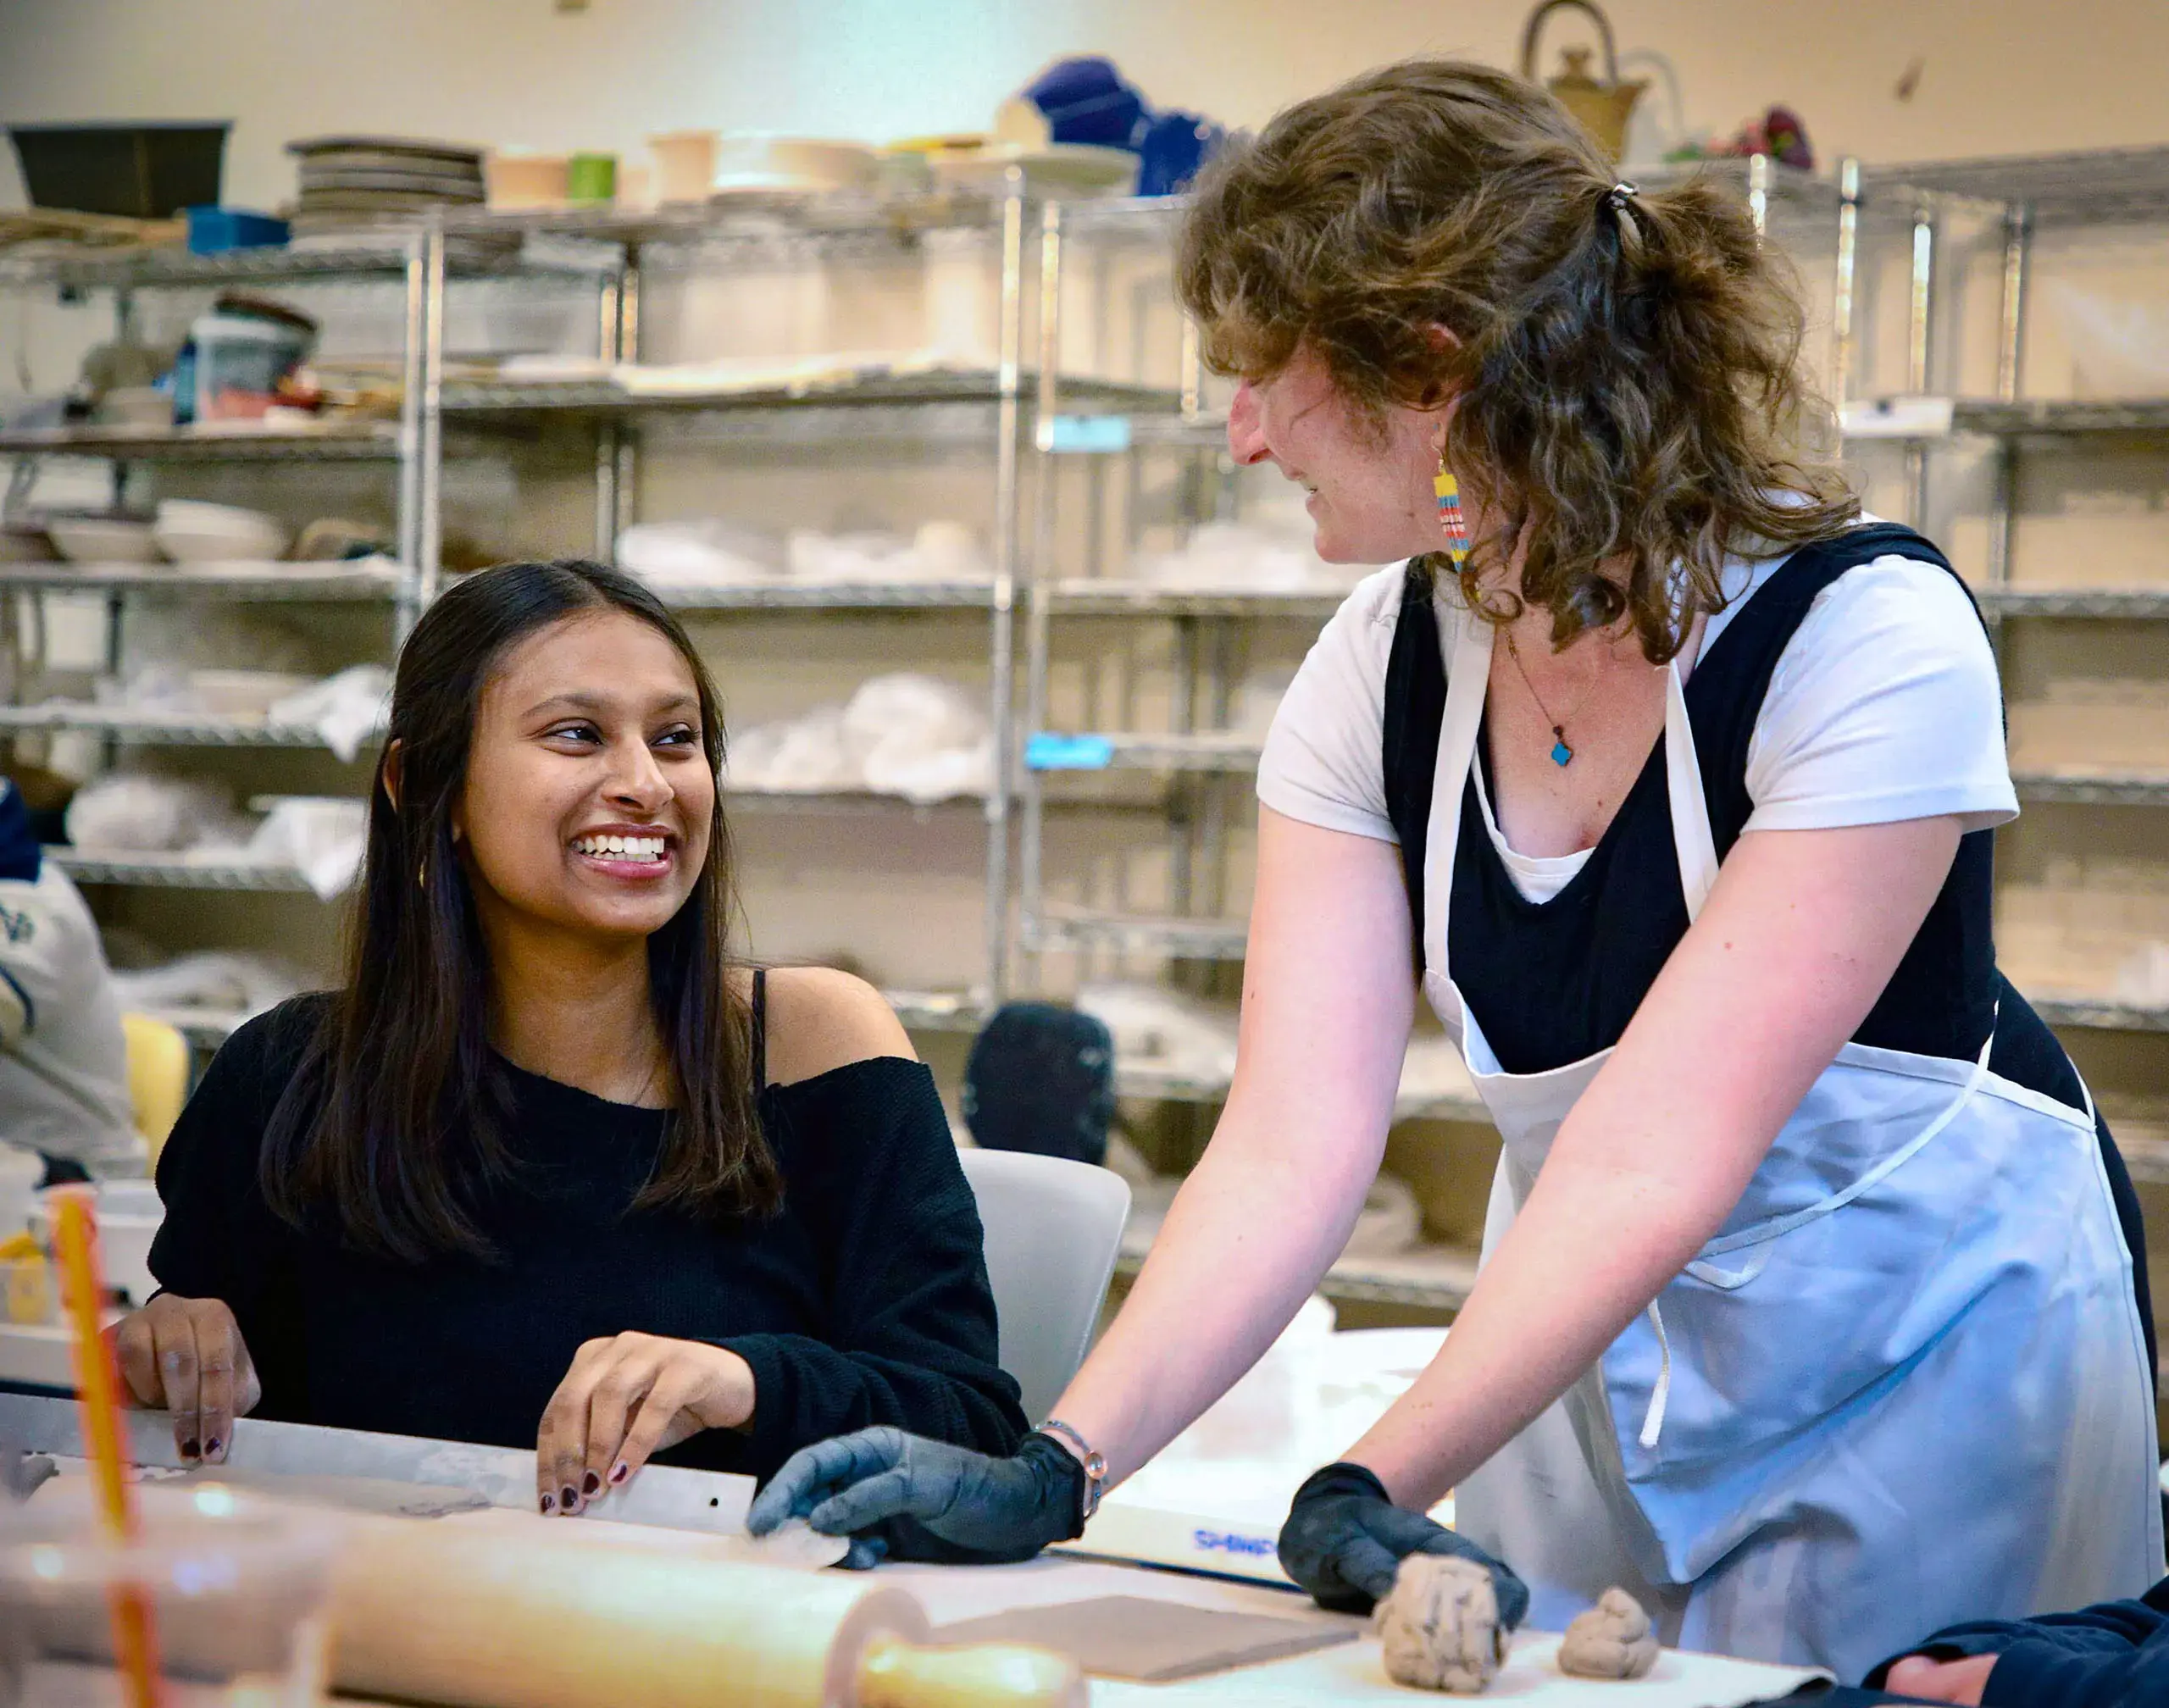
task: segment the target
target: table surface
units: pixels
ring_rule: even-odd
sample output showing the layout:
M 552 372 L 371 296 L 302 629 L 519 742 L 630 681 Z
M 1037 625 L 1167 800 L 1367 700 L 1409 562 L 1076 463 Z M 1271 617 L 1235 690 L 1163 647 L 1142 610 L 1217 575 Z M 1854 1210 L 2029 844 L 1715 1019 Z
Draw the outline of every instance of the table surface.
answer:
M 1216 1511 L 1240 1491 L 1248 1496 L 1228 1517 L 1277 1521 L 1300 1478 L 1368 1425 L 1437 1349 L 1439 1330 L 1392 1330 L 1333 1336 L 1299 1360 L 1269 1361 L 1187 1434 L 1161 1463 L 1118 1494 L 1140 1504 L 1212 1489 Z M 1324 1611 L 1290 1589 L 1072 1555 L 1049 1555 L 1020 1565 L 970 1568 L 891 1562 L 877 1569 L 878 1580 L 910 1589 L 936 1627 L 1019 1608 L 1123 1594 L 1362 1628 L 1363 1622 Z M 1556 1635 L 1523 1632 L 1484 1698 L 1552 1708 L 1722 1708 L 1783 1696 L 1818 1674 L 1811 1670 L 1666 1650 L 1650 1678 L 1632 1682 L 1574 1680 L 1556 1669 Z M 1094 1708 L 1139 1708 L 1241 1702 L 1248 1708 L 1324 1708 L 1427 1700 L 1386 1678 L 1378 1640 L 1366 1631 L 1360 1639 L 1276 1661 L 1163 1685 L 1095 1678 L 1090 1687 Z M 572 1531 L 604 1544 L 699 1550 L 712 1539 L 695 1533 L 588 1520 L 545 1519 L 524 1510 L 495 1509 L 424 1521 L 451 1524 L 548 1525 L 553 1539 Z M 56 1331 L 0 1328 L 0 1379 L 65 1384 L 65 1341 Z

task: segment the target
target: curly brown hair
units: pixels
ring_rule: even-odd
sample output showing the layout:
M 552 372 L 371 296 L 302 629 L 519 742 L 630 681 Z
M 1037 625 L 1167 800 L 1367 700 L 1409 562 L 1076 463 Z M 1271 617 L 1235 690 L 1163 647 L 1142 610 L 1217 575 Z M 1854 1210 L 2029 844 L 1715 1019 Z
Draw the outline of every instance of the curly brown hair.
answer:
M 1375 423 L 1390 406 L 1445 409 L 1448 458 L 1464 486 L 1499 519 L 1461 569 L 1462 596 L 1492 621 L 1511 622 L 1529 602 L 1553 613 L 1556 646 L 1630 616 L 1646 656 L 1661 663 L 1677 653 L 1696 613 L 1722 608 L 1726 557 L 1778 552 L 1843 530 L 1860 511 L 1841 474 L 1803 447 L 1828 430 L 1828 413 L 1797 371 L 1805 319 L 1791 274 L 1734 196 L 1705 179 L 1615 198 L 1613 168 L 1557 101 L 1527 81 L 1474 64 L 1421 58 L 1377 70 L 1282 112 L 1254 141 L 1229 149 L 1201 181 L 1179 240 L 1178 286 L 1216 372 L 1261 380 L 1314 351 L 1340 392 Z M 1525 540 L 1520 596 L 1479 581 Z

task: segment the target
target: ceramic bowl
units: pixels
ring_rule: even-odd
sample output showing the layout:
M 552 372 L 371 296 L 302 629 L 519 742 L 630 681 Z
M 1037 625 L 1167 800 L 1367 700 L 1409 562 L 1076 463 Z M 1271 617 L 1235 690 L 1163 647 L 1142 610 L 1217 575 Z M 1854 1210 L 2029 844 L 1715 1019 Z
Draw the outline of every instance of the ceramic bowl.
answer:
M 647 141 L 656 170 L 655 189 L 657 200 L 663 203 L 697 203 L 706 199 L 715 175 L 721 135 L 715 130 L 691 130 L 651 136 Z
M 153 531 L 156 544 L 177 563 L 266 561 L 280 557 L 291 542 L 291 531 L 274 517 L 239 507 L 198 502 L 169 500 L 160 503 Z
M 92 563 L 145 563 L 159 562 L 161 555 L 152 522 L 107 517 L 55 517 L 48 519 L 45 530 L 62 557 L 72 562 Z
M 568 200 L 570 160 L 569 156 L 506 152 L 491 154 L 486 162 L 485 175 L 489 206 L 500 210 L 527 210 L 562 207 Z
M 997 142 L 979 151 L 931 155 L 929 164 L 938 185 L 997 193 L 1005 186 L 1007 169 L 1013 165 L 1022 169 L 1026 189 L 1032 193 L 1054 197 L 1127 196 L 1135 189 L 1140 163 L 1137 156 L 1123 149 L 1079 144 L 1054 144 L 1036 150 Z
M 870 188 L 878 174 L 878 156 L 867 144 L 744 132 L 720 137 L 711 191 L 723 195 L 740 191 L 828 191 Z

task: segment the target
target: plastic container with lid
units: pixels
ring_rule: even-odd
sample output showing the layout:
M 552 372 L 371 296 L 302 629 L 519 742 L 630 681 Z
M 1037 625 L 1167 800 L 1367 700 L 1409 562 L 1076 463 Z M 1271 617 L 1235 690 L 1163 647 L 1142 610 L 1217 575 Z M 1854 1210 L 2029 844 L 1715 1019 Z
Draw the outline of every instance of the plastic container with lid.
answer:
M 279 383 L 305 362 L 314 343 L 314 324 L 307 318 L 282 306 L 229 295 L 220 298 L 214 311 L 191 324 L 189 343 L 192 347 L 192 417 L 198 421 L 258 419 L 274 400 Z

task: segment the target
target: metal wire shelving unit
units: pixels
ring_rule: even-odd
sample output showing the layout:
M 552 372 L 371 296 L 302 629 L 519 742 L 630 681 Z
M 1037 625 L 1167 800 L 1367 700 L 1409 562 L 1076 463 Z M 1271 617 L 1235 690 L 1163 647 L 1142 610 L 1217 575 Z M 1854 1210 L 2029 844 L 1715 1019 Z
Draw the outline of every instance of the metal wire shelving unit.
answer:
M 138 291 L 371 279 L 398 282 L 403 291 L 400 419 L 269 428 L 258 424 L 164 430 L 89 427 L 0 433 L 0 458 L 101 458 L 123 468 L 138 463 L 381 462 L 397 474 L 398 562 L 394 567 L 0 564 L 0 593 L 98 593 L 108 601 L 108 664 L 119 664 L 123 616 L 134 600 L 386 603 L 395 643 L 446 584 L 442 534 L 448 435 L 523 434 L 554 424 L 592 435 L 595 555 L 607 561 L 634 513 L 644 430 L 654 419 L 700 415 L 727 458 L 735 439 L 831 445 L 885 435 L 984 448 L 993 486 L 992 574 L 974 580 L 664 584 L 658 591 L 682 612 L 706 615 L 979 612 L 988 623 L 989 711 L 1003 767 L 1014 749 L 1015 610 L 1022 543 L 1018 517 L 1041 413 L 1156 417 L 1176 402 L 1170 392 L 1139 384 L 1041 374 L 1026 360 L 1027 243 L 1039 210 L 1014 173 L 1001 195 L 940 195 L 875 203 L 841 197 L 779 197 L 641 216 L 596 212 L 430 216 L 402 230 L 394 244 L 195 258 L 169 252 L 14 258 L 0 265 L 0 288 L 108 291 L 125 327 Z M 998 252 L 999 351 L 990 365 L 924 364 L 774 383 L 685 385 L 642 367 L 642 297 L 652 262 L 727 269 L 785 236 L 843 265 L 962 226 L 990 237 Z M 587 378 L 525 380 L 480 379 L 445 352 L 449 297 L 465 280 L 525 278 L 591 294 L 597 373 Z M 732 805 L 764 812 L 973 811 L 985 820 L 985 963 L 969 990 L 912 997 L 907 1013 L 925 1025 L 954 1026 L 991 1009 L 1010 982 L 1011 790 L 922 806 L 868 790 L 732 790 Z M 0 735 L 86 733 L 121 747 L 319 748 L 317 732 L 244 719 L 186 717 L 52 703 L 0 708 Z M 277 875 L 231 864 L 73 857 L 86 883 L 292 889 Z

